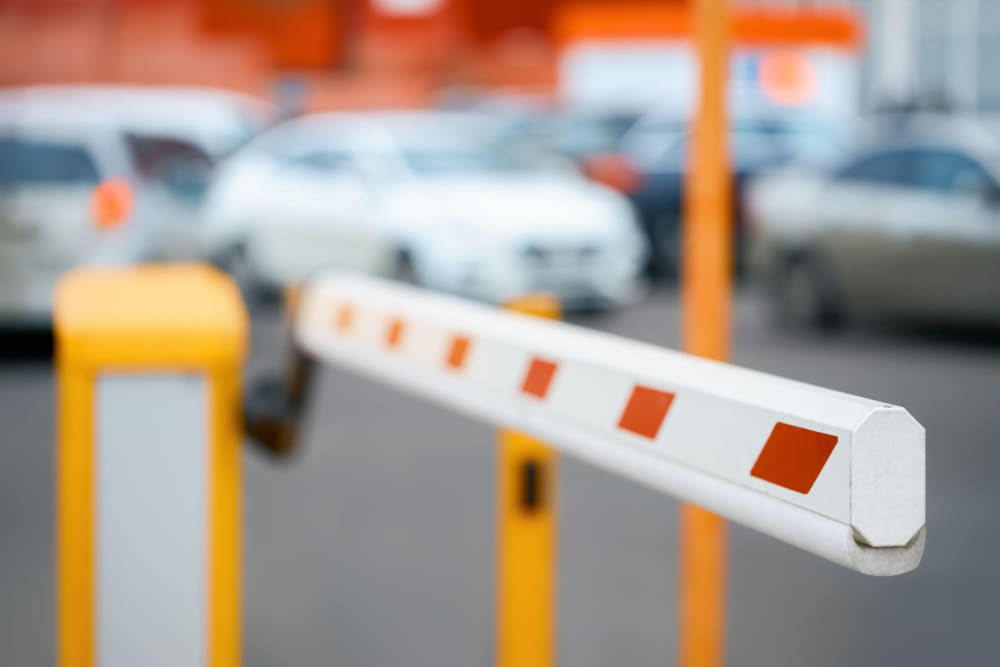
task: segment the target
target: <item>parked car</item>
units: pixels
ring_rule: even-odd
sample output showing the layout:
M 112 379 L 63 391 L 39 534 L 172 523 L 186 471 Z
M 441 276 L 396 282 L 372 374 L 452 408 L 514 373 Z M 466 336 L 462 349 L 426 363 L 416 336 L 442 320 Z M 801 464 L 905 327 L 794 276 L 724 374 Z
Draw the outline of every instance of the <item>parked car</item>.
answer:
M 874 312 L 901 318 L 1000 323 L 1000 147 L 992 137 L 973 132 L 949 132 L 937 130 L 863 150 L 833 169 L 819 172 L 783 172 L 763 179 L 752 187 L 749 200 L 753 231 L 753 270 L 771 287 L 778 311 L 786 320 L 833 328 L 855 312 Z
M 627 201 L 615 192 L 588 182 L 573 170 L 542 168 L 521 162 L 508 149 L 504 125 L 477 114 L 446 112 L 374 112 L 365 114 L 324 114 L 299 118 L 267 132 L 223 166 L 208 197 L 205 225 L 208 249 L 221 263 L 242 262 L 245 273 L 266 284 L 281 285 L 296 281 L 323 267 L 344 267 L 397 275 L 428 287 L 498 302 L 528 291 L 546 290 L 557 293 L 568 306 L 624 303 L 634 296 L 647 247 Z
M 269 108 L 265 103 L 250 96 L 218 89 L 168 86 L 52 85 L 0 89 L 0 111 L 7 120 L 20 126 L 28 125 L 43 132 L 45 127 L 76 127 L 81 134 L 93 126 L 117 134 L 117 151 L 121 151 L 121 175 L 150 202 L 144 207 L 144 216 L 159 218 L 156 255 L 166 259 L 193 259 L 199 251 L 198 210 L 213 169 L 219 159 L 245 143 L 263 127 L 269 116 Z
M 636 123 L 622 138 L 621 151 L 634 171 L 632 176 L 622 176 L 620 165 L 612 164 L 609 170 L 604 160 L 591 167 L 590 174 L 612 174 L 618 187 L 626 191 L 638 211 L 652 248 L 650 267 L 655 274 L 675 277 L 680 267 L 680 233 L 690 138 L 689 120 L 652 112 Z M 743 194 L 747 184 L 756 174 L 789 163 L 825 163 L 835 159 L 846 148 L 848 132 L 824 121 L 790 114 L 772 114 L 736 117 L 732 120 L 728 139 L 732 170 L 732 215 L 734 234 L 734 267 L 738 277 L 743 274 L 745 224 L 743 217 Z
M 0 322 L 47 325 L 50 319 L 52 288 L 62 273 L 81 264 L 127 264 L 146 260 L 195 257 L 198 200 L 213 163 L 213 150 L 227 150 L 217 130 L 226 125 L 199 111 L 214 104 L 205 98 L 152 88 L 69 86 L 41 86 L 0 89 Z

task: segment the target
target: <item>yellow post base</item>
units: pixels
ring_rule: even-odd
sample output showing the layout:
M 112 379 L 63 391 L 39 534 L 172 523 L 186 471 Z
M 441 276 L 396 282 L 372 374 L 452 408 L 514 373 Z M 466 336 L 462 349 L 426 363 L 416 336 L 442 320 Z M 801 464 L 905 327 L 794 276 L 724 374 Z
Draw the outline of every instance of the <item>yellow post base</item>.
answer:
M 501 429 L 498 434 L 497 597 L 496 667 L 553 667 L 556 663 L 556 483 L 558 456 L 550 447 L 522 433 Z M 558 299 L 541 293 L 523 297 L 507 304 L 508 309 L 532 316 L 557 319 L 562 315 Z
M 556 537 L 555 490 L 557 455 L 547 446 L 521 433 L 501 429 L 499 434 L 498 471 L 499 493 L 498 524 L 498 608 L 497 665 L 501 667 L 552 667 L 555 663 L 555 616 L 556 598 L 555 581 Z

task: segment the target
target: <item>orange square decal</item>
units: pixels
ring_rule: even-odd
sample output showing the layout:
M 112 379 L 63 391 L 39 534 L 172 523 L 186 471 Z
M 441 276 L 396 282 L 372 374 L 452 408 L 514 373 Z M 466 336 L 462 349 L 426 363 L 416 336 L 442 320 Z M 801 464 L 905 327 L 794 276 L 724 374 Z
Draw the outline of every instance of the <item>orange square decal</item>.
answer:
M 353 307 L 349 304 L 342 304 L 338 311 L 335 324 L 337 332 L 344 333 L 349 332 L 353 324 L 355 315 Z
M 532 359 L 523 381 L 522 386 L 522 392 L 540 398 L 545 398 L 548 391 L 557 368 L 556 363 L 535 357 Z
M 655 439 L 661 427 L 670 408 L 675 395 L 671 393 L 654 389 L 640 385 L 636 385 L 633 390 L 617 425 L 622 429 L 650 439 Z
M 460 335 L 456 335 L 452 339 L 447 355 L 446 360 L 447 365 L 455 370 L 461 369 L 465 364 L 471 343 L 468 337 Z
M 751 471 L 752 476 L 803 494 L 808 494 L 838 442 L 837 436 L 779 422 L 774 427 Z
M 386 346 L 390 349 L 395 349 L 401 344 L 405 333 L 405 324 L 402 319 L 396 317 L 391 320 L 386 331 L 385 340 Z

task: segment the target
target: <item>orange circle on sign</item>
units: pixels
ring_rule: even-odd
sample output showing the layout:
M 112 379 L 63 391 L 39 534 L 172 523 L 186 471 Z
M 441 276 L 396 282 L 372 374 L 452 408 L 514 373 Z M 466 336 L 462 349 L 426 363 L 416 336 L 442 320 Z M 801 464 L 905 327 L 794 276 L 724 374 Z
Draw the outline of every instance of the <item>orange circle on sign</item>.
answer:
M 773 102 L 783 105 L 803 105 L 811 102 L 816 92 L 817 78 L 813 66 L 802 54 L 794 51 L 775 51 L 764 55 L 761 60 L 759 73 L 760 83 L 765 93 Z

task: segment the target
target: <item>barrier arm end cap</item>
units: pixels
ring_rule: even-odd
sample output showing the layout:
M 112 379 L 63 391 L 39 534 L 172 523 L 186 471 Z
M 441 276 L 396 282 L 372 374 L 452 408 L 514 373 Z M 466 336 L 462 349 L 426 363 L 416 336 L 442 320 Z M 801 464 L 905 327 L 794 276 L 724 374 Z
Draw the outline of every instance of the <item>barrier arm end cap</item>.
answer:
M 853 433 L 851 459 L 851 524 L 859 543 L 878 548 L 889 547 L 903 547 L 911 543 L 925 525 L 925 430 L 904 408 L 888 406 L 872 410 Z

